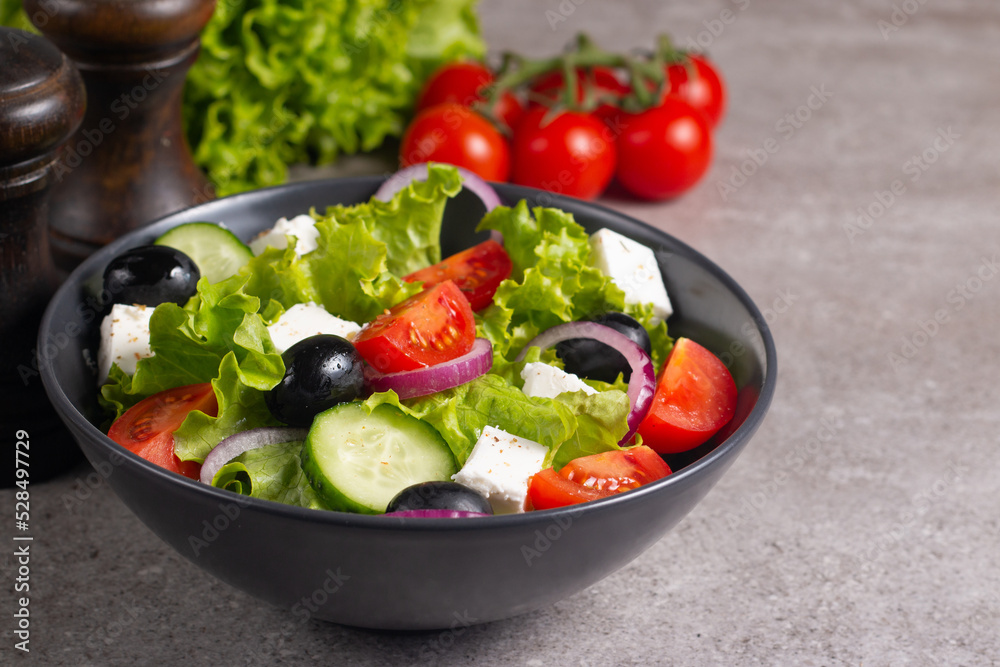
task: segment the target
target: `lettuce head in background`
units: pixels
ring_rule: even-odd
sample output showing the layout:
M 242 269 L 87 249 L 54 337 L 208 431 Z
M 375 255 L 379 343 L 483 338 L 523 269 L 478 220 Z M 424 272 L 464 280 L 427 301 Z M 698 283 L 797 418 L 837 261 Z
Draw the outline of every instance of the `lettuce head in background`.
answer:
M 196 163 L 205 171 L 219 196 L 284 182 L 288 164 L 329 164 L 340 155 L 373 150 L 390 137 L 401 136 L 423 80 L 441 63 L 466 57 L 479 58 L 485 53 L 473 0 L 227 0 L 218 2 L 214 14 L 202 34 L 201 52 L 188 77 L 184 100 L 185 129 Z M 23 12 L 20 0 L 0 0 L 0 24 L 35 31 Z

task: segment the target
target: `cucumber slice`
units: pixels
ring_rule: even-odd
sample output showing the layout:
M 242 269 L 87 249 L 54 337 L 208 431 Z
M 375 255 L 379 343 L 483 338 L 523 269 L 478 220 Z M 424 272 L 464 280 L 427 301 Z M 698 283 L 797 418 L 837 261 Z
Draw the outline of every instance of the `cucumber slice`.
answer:
M 205 222 L 194 222 L 180 225 L 168 231 L 155 240 L 154 244 L 172 247 L 185 253 L 195 262 L 201 272 L 213 284 L 221 281 L 233 275 L 254 256 L 250 248 L 230 231 L 215 223 Z
M 457 471 L 456 462 L 446 442 L 432 426 L 388 404 L 377 405 L 369 415 L 360 402 L 350 402 L 333 407 L 316 416 L 302 449 L 302 468 L 316 492 L 330 509 L 368 514 L 383 514 L 389 502 L 403 489 L 420 482 L 449 480 Z

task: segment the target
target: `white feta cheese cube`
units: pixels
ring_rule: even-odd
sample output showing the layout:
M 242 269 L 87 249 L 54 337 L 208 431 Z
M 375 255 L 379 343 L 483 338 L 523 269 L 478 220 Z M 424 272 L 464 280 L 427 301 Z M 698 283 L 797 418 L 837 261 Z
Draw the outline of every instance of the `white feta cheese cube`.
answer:
M 287 236 L 292 236 L 296 238 L 295 253 L 300 256 L 318 248 L 317 240 L 320 232 L 315 228 L 315 219 L 309 215 L 298 215 L 290 220 L 283 217 L 277 221 L 273 228 L 261 233 L 250 242 L 249 246 L 255 255 L 260 255 L 270 246 L 284 250 L 287 246 Z
M 318 334 L 334 334 L 350 340 L 360 331 L 361 326 L 353 322 L 342 319 L 331 314 L 320 305 L 311 302 L 294 305 L 283 313 L 268 329 L 272 341 L 278 351 L 283 352 L 300 340 Z
M 140 305 L 136 306 L 121 304 L 114 304 L 109 314 L 103 319 L 100 329 L 101 339 L 98 354 L 98 383 L 102 384 L 107 380 L 112 364 L 116 363 L 125 373 L 133 374 L 139 359 L 151 356 L 149 322 L 155 308 Z
M 649 303 L 653 304 L 654 315 L 661 320 L 667 319 L 673 311 L 654 253 L 650 248 L 609 229 L 601 229 L 590 236 L 594 265 L 611 278 L 616 285 L 624 291 L 626 304 Z
M 498 428 L 487 426 L 483 431 L 461 471 L 452 476 L 453 480 L 478 491 L 488 499 L 495 514 L 524 513 L 529 478 L 541 470 L 549 448 L 536 442 L 510 434 Z
M 571 392 L 582 391 L 589 395 L 597 393 L 595 389 L 585 383 L 575 374 L 568 373 L 554 366 L 540 362 L 532 362 L 525 365 L 521 372 L 521 376 L 524 381 L 523 392 L 528 396 L 533 397 L 554 398 L 564 392 Z

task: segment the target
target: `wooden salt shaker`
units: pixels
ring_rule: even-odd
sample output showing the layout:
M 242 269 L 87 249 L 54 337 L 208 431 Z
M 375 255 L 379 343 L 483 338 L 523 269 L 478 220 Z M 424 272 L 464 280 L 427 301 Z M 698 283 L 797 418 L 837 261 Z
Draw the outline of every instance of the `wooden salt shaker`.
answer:
M 62 166 L 56 171 L 51 201 L 51 244 L 57 266 L 68 271 L 97 248 L 164 215 L 210 198 L 212 189 L 193 161 L 182 130 L 181 105 L 184 79 L 200 48 L 199 34 L 214 12 L 215 0 L 24 0 L 25 11 L 39 30 L 69 56 L 80 71 L 86 85 L 88 104 L 83 126 L 68 143 Z
M 51 258 L 48 234 L 49 196 L 59 150 L 79 126 L 84 116 L 85 92 L 80 75 L 70 61 L 44 38 L 14 29 L 0 27 L 0 433 L 4 462 L 0 486 L 11 486 L 14 482 L 15 449 L 19 440 L 28 444 L 22 448 L 30 482 L 38 482 L 66 469 L 81 459 L 80 451 L 50 405 L 41 382 L 35 348 L 41 316 L 59 281 Z

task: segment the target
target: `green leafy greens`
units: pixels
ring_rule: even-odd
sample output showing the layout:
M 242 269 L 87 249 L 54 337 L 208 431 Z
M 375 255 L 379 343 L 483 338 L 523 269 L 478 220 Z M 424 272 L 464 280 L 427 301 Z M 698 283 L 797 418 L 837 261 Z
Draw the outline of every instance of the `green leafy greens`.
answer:
M 214 14 L 202 33 L 200 55 L 187 76 L 183 112 L 187 136 L 196 163 L 206 172 L 219 196 L 285 181 L 288 163 L 328 164 L 341 155 L 376 149 L 389 137 L 400 136 L 423 80 L 442 62 L 464 58 L 481 58 L 485 52 L 473 0 L 229 0 L 217 3 Z M 34 30 L 17 0 L 0 0 L 0 24 Z

